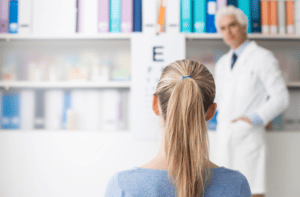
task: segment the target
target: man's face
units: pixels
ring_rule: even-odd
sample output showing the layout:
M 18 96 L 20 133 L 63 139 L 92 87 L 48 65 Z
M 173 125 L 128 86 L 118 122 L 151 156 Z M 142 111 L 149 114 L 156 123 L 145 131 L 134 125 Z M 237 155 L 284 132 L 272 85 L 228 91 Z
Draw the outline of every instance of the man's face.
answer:
M 239 24 L 235 17 L 236 16 L 228 15 L 223 17 L 222 17 L 219 22 L 221 32 L 224 42 L 230 47 L 234 49 L 241 45 L 246 39 L 246 34 L 245 29 L 246 31 L 246 26 L 243 26 Z

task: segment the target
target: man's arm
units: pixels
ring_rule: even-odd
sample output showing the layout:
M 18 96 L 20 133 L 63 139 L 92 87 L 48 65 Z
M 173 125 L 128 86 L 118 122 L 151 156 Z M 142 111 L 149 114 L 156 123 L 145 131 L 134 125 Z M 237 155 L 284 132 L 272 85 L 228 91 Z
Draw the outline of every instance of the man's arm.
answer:
M 289 95 L 288 90 L 284 81 L 278 62 L 272 53 L 268 53 L 263 59 L 259 66 L 258 74 L 260 79 L 261 80 L 266 91 L 270 98 L 261 106 L 256 110 L 254 114 L 260 118 L 265 126 L 288 107 L 289 103 Z

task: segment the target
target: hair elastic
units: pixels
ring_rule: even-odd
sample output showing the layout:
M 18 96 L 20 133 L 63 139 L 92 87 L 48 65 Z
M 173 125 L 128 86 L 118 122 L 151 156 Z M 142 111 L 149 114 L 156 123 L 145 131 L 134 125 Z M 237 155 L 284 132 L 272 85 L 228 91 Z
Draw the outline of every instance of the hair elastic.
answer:
M 182 80 L 188 77 L 188 78 L 192 78 L 190 75 L 188 76 L 184 76 L 183 75 Z

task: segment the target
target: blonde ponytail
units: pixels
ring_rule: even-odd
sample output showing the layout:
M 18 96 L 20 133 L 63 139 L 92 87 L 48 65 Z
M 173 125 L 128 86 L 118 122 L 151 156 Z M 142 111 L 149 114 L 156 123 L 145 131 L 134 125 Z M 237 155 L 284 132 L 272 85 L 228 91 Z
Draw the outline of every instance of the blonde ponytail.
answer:
M 182 197 L 192 197 L 199 196 L 204 192 L 210 181 L 211 177 L 211 173 L 209 167 L 209 158 L 207 130 L 205 118 L 205 114 L 211 104 L 213 103 L 215 94 L 215 87 L 213 78 L 209 71 L 202 65 L 198 62 L 187 60 L 181 60 L 173 63 L 165 68 L 162 75 L 155 94 L 158 96 L 165 122 L 165 152 L 167 157 L 169 177 L 171 182 L 176 189 L 177 196 Z M 182 79 L 183 76 L 191 76 L 191 78 Z

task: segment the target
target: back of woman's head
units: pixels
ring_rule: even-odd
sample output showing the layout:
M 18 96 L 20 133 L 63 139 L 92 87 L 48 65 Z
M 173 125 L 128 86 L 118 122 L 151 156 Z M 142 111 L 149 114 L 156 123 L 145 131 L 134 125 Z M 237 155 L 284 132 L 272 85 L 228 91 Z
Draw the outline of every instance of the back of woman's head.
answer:
M 205 114 L 214 101 L 215 93 L 215 86 L 213 77 L 206 67 L 196 61 L 188 60 L 181 60 L 172 63 L 164 68 L 155 93 L 158 98 L 164 120 L 165 136 L 165 152 L 167 157 L 169 177 L 173 185 L 175 185 L 178 197 L 191 197 L 200 196 L 208 185 L 211 178 L 211 172 L 209 168 L 209 161 L 208 140 Z

